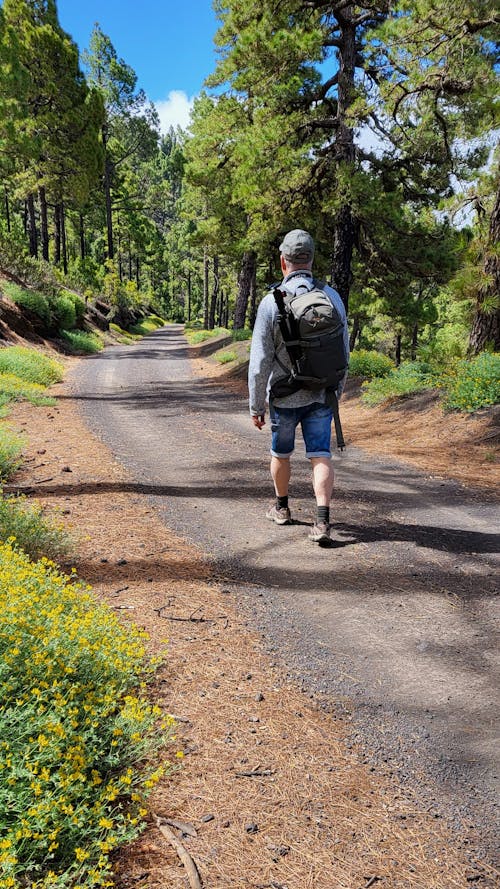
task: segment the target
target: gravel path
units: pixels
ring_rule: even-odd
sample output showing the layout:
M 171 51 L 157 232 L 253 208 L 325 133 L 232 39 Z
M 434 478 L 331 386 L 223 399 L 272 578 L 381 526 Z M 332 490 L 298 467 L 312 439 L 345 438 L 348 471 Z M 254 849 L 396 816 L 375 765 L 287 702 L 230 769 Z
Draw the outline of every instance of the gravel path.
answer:
M 192 378 L 181 326 L 168 326 L 131 347 L 114 347 L 80 364 L 74 382 L 88 424 L 134 474 L 138 488 L 150 494 L 167 525 L 203 547 L 239 598 L 253 626 L 259 628 L 269 649 L 308 690 L 320 695 L 326 707 L 352 713 L 352 744 L 361 745 L 365 758 L 396 772 L 400 780 L 416 784 L 428 805 L 456 823 L 463 838 L 470 822 L 481 833 L 481 850 L 491 859 L 498 835 L 498 786 L 500 747 L 498 740 L 499 690 L 495 636 L 498 603 L 495 574 L 498 568 L 498 505 L 453 482 L 433 479 L 394 461 L 378 459 L 351 448 L 336 460 L 336 490 L 332 513 L 336 528 L 335 547 L 321 550 L 306 539 L 313 515 L 309 468 L 300 445 L 294 457 L 291 506 L 295 524 L 281 529 L 262 519 L 272 491 L 268 474 L 269 431 L 257 432 L 249 421 L 246 405 L 210 382 Z

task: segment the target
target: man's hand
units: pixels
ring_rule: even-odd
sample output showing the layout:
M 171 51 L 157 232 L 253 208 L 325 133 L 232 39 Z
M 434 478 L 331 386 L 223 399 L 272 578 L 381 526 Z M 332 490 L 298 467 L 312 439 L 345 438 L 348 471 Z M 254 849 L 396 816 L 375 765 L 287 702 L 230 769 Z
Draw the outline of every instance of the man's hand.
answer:
M 265 424 L 265 416 L 266 415 L 263 414 L 259 415 L 252 415 L 251 419 L 255 427 L 259 429 L 260 431 Z

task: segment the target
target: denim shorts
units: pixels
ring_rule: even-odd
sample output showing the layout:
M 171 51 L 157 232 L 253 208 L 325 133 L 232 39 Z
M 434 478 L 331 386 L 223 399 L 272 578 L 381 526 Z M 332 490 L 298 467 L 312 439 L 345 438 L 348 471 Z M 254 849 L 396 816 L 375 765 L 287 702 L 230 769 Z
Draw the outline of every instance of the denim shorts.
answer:
M 295 446 L 295 429 L 300 423 L 306 448 L 306 458 L 331 457 L 331 435 L 332 411 L 330 407 L 322 403 L 315 403 L 295 408 L 283 408 L 270 405 L 270 413 L 272 437 L 271 455 L 283 458 L 290 456 Z

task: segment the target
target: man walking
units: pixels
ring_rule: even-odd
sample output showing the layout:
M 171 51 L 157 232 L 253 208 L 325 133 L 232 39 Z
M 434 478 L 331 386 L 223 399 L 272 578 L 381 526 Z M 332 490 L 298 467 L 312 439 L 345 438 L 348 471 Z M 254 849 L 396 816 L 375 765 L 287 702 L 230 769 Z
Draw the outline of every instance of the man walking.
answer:
M 291 524 L 291 516 L 288 499 L 291 472 L 290 457 L 294 449 L 296 427 L 300 424 L 306 448 L 306 457 L 311 461 L 314 493 L 317 509 L 315 521 L 309 539 L 323 546 L 330 543 L 330 502 L 333 490 L 334 476 L 331 454 L 331 425 L 333 415 L 325 389 L 300 388 L 291 394 L 278 397 L 270 393 L 274 385 L 290 373 L 292 364 L 279 324 L 280 314 L 274 293 L 270 292 L 264 297 L 259 306 L 252 338 L 249 369 L 250 414 L 255 427 L 260 430 L 265 424 L 265 404 L 268 396 L 272 431 L 271 474 L 277 499 L 265 516 L 279 525 Z M 308 293 L 315 287 L 312 271 L 314 244 L 312 237 L 305 231 L 297 229 L 287 233 L 280 247 L 280 256 L 283 281 L 279 288 L 287 294 Z M 327 285 L 320 285 L 340 317 L 343 327 L 342 333 L 346 358 L 349 354 L 349 341 L 345 309 L 339 294 Z M 337 386 L 337 397 L 341 395 L 345 382 L 345 375 Z

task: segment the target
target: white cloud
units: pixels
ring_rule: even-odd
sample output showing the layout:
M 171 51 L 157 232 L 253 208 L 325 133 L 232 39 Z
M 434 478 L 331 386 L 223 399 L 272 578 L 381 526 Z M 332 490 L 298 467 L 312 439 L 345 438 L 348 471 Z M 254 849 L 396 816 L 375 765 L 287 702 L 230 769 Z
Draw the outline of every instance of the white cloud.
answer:
M 190 116 L 194 101 L 194 97 L 189 98 L 185 92 L 180 90 L 171 90 L 165 100 L 154 101 L 160 120 L 161 133 L 166 133 L 171 126 L 175 127 L 179 126 L 183 129 L 187 129 L 190 122 Z

